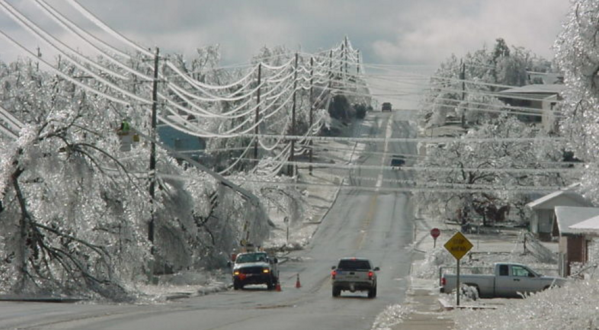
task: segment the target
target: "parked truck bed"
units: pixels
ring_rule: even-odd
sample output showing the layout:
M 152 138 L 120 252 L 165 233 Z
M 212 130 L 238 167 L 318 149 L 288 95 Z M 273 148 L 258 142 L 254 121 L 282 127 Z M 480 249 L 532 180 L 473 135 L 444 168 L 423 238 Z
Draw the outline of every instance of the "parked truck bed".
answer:
M 513 263 L 498 263 L 494 265 L 494 274 L 468 275 L 460 275 L 460 281 L 461 285 L 469 286 L 477 290 L 478 296 L 482 298 L 505 297 L 522 297 L 524 293 L 529 293 L 541 291 L 554 286 L 562 286 L 567 281 L 565 278 L 557 277 L 544 276 L 537 273 L 525 265 Z M 450 293 L 456 289 L 457 281 L 457 276 L 453 274 L 443 274 L 440 280 L 441 288 L 441 293 Z

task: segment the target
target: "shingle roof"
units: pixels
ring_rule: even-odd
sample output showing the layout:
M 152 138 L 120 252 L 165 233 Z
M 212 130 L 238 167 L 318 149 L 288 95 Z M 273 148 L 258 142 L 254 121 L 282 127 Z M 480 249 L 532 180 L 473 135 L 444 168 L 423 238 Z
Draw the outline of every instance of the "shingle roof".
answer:
M 591 218 L 599 216 L 599 208 L 587 207 L 580 207 L 560 206 L 556 206 L 555 211 L 557 225 L 560 235 L 569 234 L 581 234 L 580 230 L 572 229 L 571 226 L 578 224 L 582 222 Z
M 571 228 L 569 229 L 582 232 L 599 232 L 599 216 L 594 216 L 596 217 L 593 217 L 573 225 L 569 227 Z
M 574 184 L 569 186 L 564 190 L 557 191 L 546 195 L 533 201 L 525 205 L 532 209 L 544 209 L 545 205 L 547 210 L 553 208 L 553 205 L 550 205 L 552 201 L 561 196 L 563 196 L 573 201 L 578 204 L 580 204 L 575 206 L 590 207 L 594 205 L 580 194 L 572 190 L 580 184 Z M 572 204 L 567 206 L 573 206 Z

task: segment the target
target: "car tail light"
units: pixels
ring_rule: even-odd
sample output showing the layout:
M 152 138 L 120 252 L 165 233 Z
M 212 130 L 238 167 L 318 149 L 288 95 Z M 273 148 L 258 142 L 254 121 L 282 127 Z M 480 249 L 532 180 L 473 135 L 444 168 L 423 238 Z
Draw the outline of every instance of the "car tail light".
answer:
M 337 274 L 337 273 L 334 269 L 331 273 L 331 278 L 334 279 L 335 279 L 335 278 Z
M 374 274 L 371 270 L 370 272 L 369 270 L 368 275 L 369 280 L 372 280 L 374 275 Z
M 441 285 L 444 286 L 446 285 L 446 280 L 443 276 L 441 279 Z

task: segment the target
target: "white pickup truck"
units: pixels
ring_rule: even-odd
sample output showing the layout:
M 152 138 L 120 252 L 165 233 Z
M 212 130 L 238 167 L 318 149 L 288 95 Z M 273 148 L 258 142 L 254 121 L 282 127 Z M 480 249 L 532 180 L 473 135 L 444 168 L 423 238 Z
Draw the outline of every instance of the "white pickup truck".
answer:
M 496 263 L 494 266 L 494 274 L 460 275 L 460 283 L 471 287 L 477 290 L 478 296 L 482 298 L 505 297 L 521 297 L 523 293 L 529 293 L 541 291 L 553 286 L 561 286 L 567 281 L 565 278 L 544 276 L 537 273 L 525 265 L 513 263 Z M 449 293 L 456 289 L 457 276 L 453 274 L 443 274 L 440 280 L 441 287 L 440 289 L 442 293 Z
M 352 258 L 344 258 L 340 259 L 337 265 L 332 267 L 331 277 L 332 283 L 332 297 L 339 297 L 342 290 L 346 290 L 351 292 L 360 291 L 368 291 L 368 298 L 374 298 L 377 294 L 377 277 L 375 272 L 380 270 L 378 266 L 373 268 L 371 262 L 367 259 L 351 257 Z

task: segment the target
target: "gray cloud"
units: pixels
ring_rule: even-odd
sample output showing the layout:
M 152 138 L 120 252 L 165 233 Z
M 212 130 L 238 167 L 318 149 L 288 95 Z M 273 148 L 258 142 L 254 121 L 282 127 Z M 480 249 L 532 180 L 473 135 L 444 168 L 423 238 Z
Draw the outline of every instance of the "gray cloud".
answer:
M 292 50 L 300 48 L 309 52 L 328 48 L 339 43 L 347 34 L 355 48 L 361 49 L 365 62 L 403 64 L 436 64 L 453 54 L 460 55 L 479 49 L 484 45 L 492 45 L 497 37 L 503 37 L 509 45 L 522 46 L 544 57 L 552 57 L 551 48 L 570 5 L 568 1 L 560 0 L 426 0 L 419 1 L 405 0 L 310 0 L 306 1 L 252 0 L 79 0 L 79 2 L 107 24 L 144 47 L 158 46 L 166 52 L 181 52 L 191 55 L 197 48 L 220 43 L 224 61 L 230 63 L 245 62 L 263 46 L 283 45 Z M 46 21 L 29 1 L 13 0 L 12 4 L 18 6 L 57 33 L 61 30 Z M 94 27 L 70 10 L 64 0 L 46 0 L 87 28 Z M 3 29 L 15 29 L 2 17 L 0 25 Z

